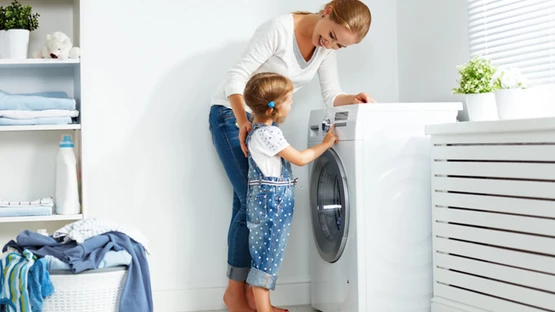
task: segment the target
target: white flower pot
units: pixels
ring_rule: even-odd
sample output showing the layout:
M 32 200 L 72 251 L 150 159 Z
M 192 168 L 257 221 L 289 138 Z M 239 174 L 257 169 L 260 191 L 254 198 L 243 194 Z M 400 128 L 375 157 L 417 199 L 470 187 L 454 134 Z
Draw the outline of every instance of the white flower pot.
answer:
M 466 105 L 468 113 L 469 121 L 479 121 L 494 120 L 498 120 L 498 115 L 495 96 L 494 93 L 482 93 L 480 94 L 466 94 Z
M 527 90 L 523 89 L 502 89 L 494 91 L 499 118 L 500 120 L 509 119 L 515 119 L 530 118 L 538 114 L 538 107 L 534 107 L 534 103 L 528 96 Z
M 29 39 L 30 35 L 30 31 L 23 29 L 12 29 L 8 30 L 4 30 L 0 31 L 0 59 L 26 59 L 28 54 Z

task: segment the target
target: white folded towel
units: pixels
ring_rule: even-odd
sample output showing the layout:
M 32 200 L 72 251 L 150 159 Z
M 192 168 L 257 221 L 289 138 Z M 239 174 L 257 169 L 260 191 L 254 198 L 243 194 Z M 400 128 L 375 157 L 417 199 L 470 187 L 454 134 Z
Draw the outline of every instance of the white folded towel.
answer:
M 0 200 L 0 208 L 11 208 L 32 207 L 53 207 L 53 199 L 50 197 L 44 197 L 46 198 L 41 198 L 36 200 L 30 201 L 10 201 Z
M 65 110 L 51 109 L 49 110 L 39 110 L 35 111 L 27 110 L 0 110 L 0 117 L 15 119 L 29 119 L 47 117 L 75 117 L 79 116 L 79 110 Z

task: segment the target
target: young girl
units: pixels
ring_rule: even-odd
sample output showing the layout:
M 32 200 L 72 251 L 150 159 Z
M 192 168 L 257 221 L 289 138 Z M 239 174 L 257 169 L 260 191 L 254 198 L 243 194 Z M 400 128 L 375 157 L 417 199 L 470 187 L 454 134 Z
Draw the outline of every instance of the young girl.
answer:
M 274 289 L 288 239 L 294 208 L 294 186 L 297 180 L 292 177 L 291 163 L 299 166 L 303 166 L 316 159 L 337 142 L 337 137 L 332 127 L 325 137 L 322 143 L 303 151 L 298 151 L 288 144 L 280 129 L 275 124 L 283 123 L 291 108 L 294 85 L 287 77 L 274 73 L 260 73 L 255 75 L 248 81 L 244 93 L 244 99 L 254 116 L 252 129 L 247 136 L 249 170 L 248 175 L 247 208 L 247 226 L 249 230 L 249 249 L 252 260 L 251 267 L 246 280 L 253 288 L 257 312 L 272 312 L 269 291 Z

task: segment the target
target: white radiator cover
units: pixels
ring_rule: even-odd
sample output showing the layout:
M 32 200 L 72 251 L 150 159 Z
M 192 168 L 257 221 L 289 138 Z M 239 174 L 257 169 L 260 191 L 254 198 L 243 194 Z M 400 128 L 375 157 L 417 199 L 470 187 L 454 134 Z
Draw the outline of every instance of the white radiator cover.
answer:
M 432 312 L 479 312 L 488 311 L 511 312 L 536 312 L 555 311 L 555 118 L 473 122 L 428 126 L 426 132 L 432 136 L 432 192 L 434 295 L 432 302 Z

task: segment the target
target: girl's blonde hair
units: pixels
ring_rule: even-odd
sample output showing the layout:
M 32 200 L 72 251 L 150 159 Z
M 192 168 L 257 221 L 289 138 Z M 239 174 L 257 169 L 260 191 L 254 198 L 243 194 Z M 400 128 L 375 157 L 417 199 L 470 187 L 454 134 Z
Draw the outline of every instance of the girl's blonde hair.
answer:
M 364 3 L 359 0 L 332 0 L 324 6 L 322 10 L 319 11 L 319 14 L 323 14 L 326 9 L 331 6 L 332 9 L 329 15 L 329 18 L 336 23 L 343 26 L 352 33 L 357 35 L 357 39 L 356 43 L 360 43 L 362 41 L 369 31 L 372 19 L 370 10 Z M 313 13 L 305 12 L 293 12 L 293 14 L 307 15 Z
M 279 109 L 278 109 L 285 99 L 288 93 L 293 91 L 294 87 L 292 82 L 285 76 L 275 73 L 259 73 L 252 76 L 247 83 L 243 94 L 246 104 L 252 111 L 254 115 L 267 118 L 270 118 L 278 124 L 283 122 L 285 118 L 279 115 Z M 274 106 L 272 110 L 270 110 L 269 102 L 274 102 Z

